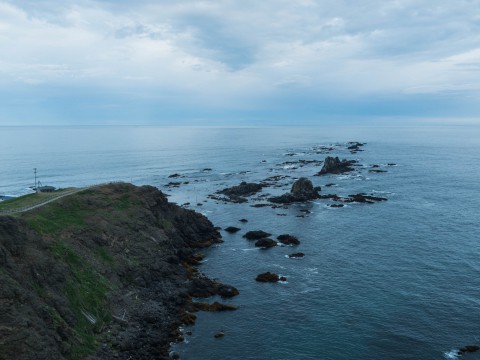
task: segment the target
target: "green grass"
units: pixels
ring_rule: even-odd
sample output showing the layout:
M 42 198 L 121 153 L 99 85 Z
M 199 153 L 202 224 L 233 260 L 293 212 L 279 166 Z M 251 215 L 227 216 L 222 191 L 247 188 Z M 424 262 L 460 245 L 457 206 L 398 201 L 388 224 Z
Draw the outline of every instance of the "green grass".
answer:
M 86 221 L 87 216 L 91 215 L 91 211 L 84 208 L 77 199 L 72 198 L 67 202 L 61 202 L 66 205 L 61 206 L 56 202 L 43 206 L 41 210 L 35 213 L 27 215 L 26 220 L 33 229 L 42 234 L 54 234 L 66 228 L 81 229 L 86 226 Z
M 98 247 L 96 253 L 98 257 L 103 263 L 112 265 L 114 261 L 113 258 L 111 254 L 106 247 Z
M 175 228 L 171 222 L 171 221 L 165 219 L 161 219 L 160 221 L 160 225 L 165 231 L 170 232 L 174 230 Z
M 107 306 L 107 295 L 109 288 L 106 280 L 99 274 L 92 271 L 86 261 L 70 247 L 62 242 L 58 242 L 52 247 L 52 251 L 55 256 L 65 262 L 69 267 L 71 272 L 66 286 L 65 292 L 71 309 L 75 314 L 77 322 L 75 327 L 75 331 L 80 341 L 73 348 L 72 358 L 77 359 L 82 359 L 96 351 L 98 345 L 95 334 L 101 331 L 105 324 L 111 321 L 111 315 Z M 92 324 L 85 316 L 85 312 L 95 317 L 96 323 Z
M 12 199 L 0 202 L 0 211 L 7 210 L 15 210 L 34 205 L 41 202 L 57 196 L 61 195 L 65 192 L 73 189 L 71 187 L 67 189 L 63 189 L 49 193 L 35 193 L 22 196 Z

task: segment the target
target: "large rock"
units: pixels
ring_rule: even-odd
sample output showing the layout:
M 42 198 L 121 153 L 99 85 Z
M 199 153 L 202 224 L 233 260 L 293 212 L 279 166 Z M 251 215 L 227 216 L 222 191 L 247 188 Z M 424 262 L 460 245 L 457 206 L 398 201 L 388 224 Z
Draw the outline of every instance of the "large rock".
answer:
M 262 190 L 263 186 L 262 184 L 242 182 L 239 185 L 224 189 L 217 192 L 217 194 L 222 194 L 227 196 L 229 201 L 240 203 L 248 201 L 245 197 L 253 195 Z
M 328 173 L 335 174 L 339 174 L 352 171 L 355 169 L 351 166 L 358 161 L 352 160 L 341 160 L 337 157 L 331 157 L 329 156 L 325 158 L 324 164 L 321 170 L 315 175 L 323 175 Z
M 277 238 L 282 244 L 289 245 L 299 245 L 300 243 L 300 242 L 297 237 L 287 234 L 282 234 L 281 236 L 280 234 Z
M 279 275 L 273 273 L 267 272 L 265 273 L 260 274 L 256 277 L 256 281 L 261 282 L 272 282 L 285 281 L 287 280 L 284 276 L 280 277 Z
M 270 202 L 277 203 L 286 204 L 298 202 L 303 202 L 319 198 L 318 192 L 322 189 L 319 187 L 313 187 L 312 183 L 308 178 L 303 177 L 295 181 L 293 185 L 290 192 L 276 197 L 272 197 L 268 199 Z
M 277 242 L 269 238 L 264 238 L 256 241 L 255 245 L 256 247 L 269 248 L 277 246 Z
M 264 238 L 268 238 L 267 237 L 272 235 L 272 234 L 259 230 L 255 230 L 257 231 L 250 231 L 246 233 L 246 234 L 242 236 L 248 240 L 256 240 Z

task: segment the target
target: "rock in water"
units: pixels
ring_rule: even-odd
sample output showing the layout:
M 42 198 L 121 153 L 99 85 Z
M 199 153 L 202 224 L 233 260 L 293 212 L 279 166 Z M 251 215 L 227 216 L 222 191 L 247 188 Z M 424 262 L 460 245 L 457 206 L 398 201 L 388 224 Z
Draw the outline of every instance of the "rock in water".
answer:
M 291 191 L 280 196 L 274 197 L 268 199 L 270 202 L 277 203 L 287 204 L 297 202 L 303 202 L 319 198 L 318 192 L 322 189 L 319 187 L 313 187 L 312 182 L 308 179 L 303 177 L 294 182 L 292 186 Z
M 298 253 L 291 254 L 287 257 L 294 259 L 299 259 L 304 257 L 305 255 L 306 254 L 300 252 Z
M 239 203 L 248 201 L 245 197 L 253 195 L 262 190 L 263 186 L 262 184 L 242 182 L 239 185 L 228 188 L 222 189 L 224 190 L 217 191 L 217 194 L 222 194 L 228 197 L 229 201 Z
M 320 172 L 315 175 L 323 175 L 328 173 L 335 174 L 339 174 L 355 170 L 351 166 L 358 161 L 352 160 L 341 160 L 337 157 L 331 157 L 329 156 L 325 158 L 324 164 Z
M 250 231 L 246 233 L 243 237 L 249 240 L 256 240 L 264 238 L 268 238 L 267 237 L 272 235 L 272 234 L 259 230 L 255 231 Z
M 283 235 L 279 235 L 277 238 L 282 244 L 289 245 L 299 245 L 300 243 L 300 241 L 295 236 L 287 234 L 281 234 Z
M 472 353 L 477 351 L 480 350 L 480 347 L 476 345 L 468 345 L 463 347 L 458 351 L 458 355 L 463 355 L 466 353 Z
M 224 229 L 224 230 L 229 233 L 235 233 L 239 231 L 240 229 L 241 228 L 230 226 Z
M 268 248 L 275 247 L 277 244 L 277 242 L 269 238 L 264 238 L 256 241 L 255 246 L 257 247 Z
M 214 338 L 219 338 L 224 337 L 225 334 L 223 330 L 222 330 L 218 332 L 214 335 Z
M 278 282 L 280 278 L 279 277 L 277 274 L 267 272 L 265 273 L 260 274 L 256 277 L 256 281 L 261 282 Z
M 291 193 L 294 194 L 298 195 L 299 194 L 310 193 L 314 192 L 314 190 L 312 182 L 308 179 L 304 177 L 301 178 L 294 182 L 291 189 Z

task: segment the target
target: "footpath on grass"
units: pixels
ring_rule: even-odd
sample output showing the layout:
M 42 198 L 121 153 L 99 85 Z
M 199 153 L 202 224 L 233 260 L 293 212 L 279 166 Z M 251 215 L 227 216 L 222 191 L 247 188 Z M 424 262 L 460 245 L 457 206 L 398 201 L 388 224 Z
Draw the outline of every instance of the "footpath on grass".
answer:
M 71 188 L 47 194 L 46 193 L 32 194 L 27 195 L 17 198 L 5 201 L 0 204 L 0 215 L 8 215 L 17 214 L 29 211 L 43 206 L 60 199 L 77 193 L 85 190 L 90 189 L 104 185 L 116 183 L 120 182 L 111 182 L 109 183 L 102 183 L 80 188 Z M 41 195 L 39 194 L 45 195 L 39 199 L 37 195 Z

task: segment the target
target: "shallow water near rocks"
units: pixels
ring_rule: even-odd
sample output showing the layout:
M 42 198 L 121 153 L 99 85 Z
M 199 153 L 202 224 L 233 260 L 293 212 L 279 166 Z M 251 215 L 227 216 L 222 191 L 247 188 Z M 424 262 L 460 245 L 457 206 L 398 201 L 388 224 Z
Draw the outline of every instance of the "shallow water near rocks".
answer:
M 236 226 L 242 229 L 233 235 L 222 231 L 225 243 L 205 251 L 207 257 L 199 269 L 210 277 L 237 286 L 241 295 L 227 302 L 240 306 L 239 311 L 224 313 L 198 313 L 198 320 L 186 342 L 174 346 L 184 359 L 435 359 L 456 358 L 454 350 L 466 345 L 480 343 L 480 247 L 479 243 L 480 223 L 480 127 L 383 127 L 253 128 L 186 128 L 130 127 L 28 128 L 2 127 L 0 147 L 0 195 L 23 195 L 33 183 L 33 167 L 37 168 L 41 184 L 59 187 L 80 186 L 111 181 L 128 181 L 138 185 L 151 184 L 171 195 L 170 200 L 204 213 L 218 227 Z M 330 208 L 328 198 L 292 205 L 287 209 L 249 206 L 266 200 L 254 200 L 241 204 L 225 203 L 209 199 L 208 195 L 242 181 L 257 182 L 274 175 L 290 175 L 278 182 L 281 187 L 266 187 L 259 194 L 279 195 L 289 190 L 295 178 L 306 176 L 326 194 L 348 195 L 363 192 L 389 199 L 375 204 L 348 203 L 344 208 Z M 313 152 L 318 145 L 335 145 L 330 155 L 359 161 L 363 166 L 353 173 L 315 177 L 321 166 L 310 162 L 302 167 L 282 163 L 299 160 L 323 160 L 328 154 Z M 283 246 L 262 250 L 241 236 L 249 230 L 263 230 L 276 236 L 287 233 L 297 236 L 302 243 L 296 247 Z M 267 271 L 287 276 L 287 283 L 256 283 L 255 276 Z M 367 142 L 362 153 L 350 154 L 344 144 L 349 141 Z M 304 259 L 288 259 L 286 255 L 297 252 L 305 253 Z M 368 173 L 374 163 L 387 173 Z M 464 359 L 480 359 L 480 353 L 465 354 Z M 164 187 L 169 181 L 182 182 L 177 188 Z M 226 335 L 219 339 L 213 338 L 221 329 Z M 184 177 L 172 179 L 167 177 L 175 172 Z

